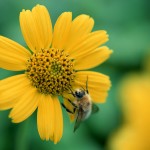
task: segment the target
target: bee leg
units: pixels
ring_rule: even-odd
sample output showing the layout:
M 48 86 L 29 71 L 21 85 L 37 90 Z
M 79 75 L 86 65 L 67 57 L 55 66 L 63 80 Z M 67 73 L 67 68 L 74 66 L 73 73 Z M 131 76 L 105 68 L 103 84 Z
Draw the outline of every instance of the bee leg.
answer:
M 72 105 L 73 106 L 76 108 L 78 107 L 69 99 L 67 99 Z
M 73 92 L 71 88 L 69 86 L 69 90 L 72 92 L 68 94 L 72 94 L 75 98 L 76 96 Z
M 71 100 L 63 96 L 63 98 L 69 101 L 72 105 L 73 106 L 76 108 L 78 108 Z
M 77 107 L 74 107 L 73 111 L 73 115 L 76 111 Z
M 75 112 L 73 109 L 73 112 L 68 109 L 62 102 L 61 104 L 65 109 L 66 111 L 72 114 L 76 113 Z

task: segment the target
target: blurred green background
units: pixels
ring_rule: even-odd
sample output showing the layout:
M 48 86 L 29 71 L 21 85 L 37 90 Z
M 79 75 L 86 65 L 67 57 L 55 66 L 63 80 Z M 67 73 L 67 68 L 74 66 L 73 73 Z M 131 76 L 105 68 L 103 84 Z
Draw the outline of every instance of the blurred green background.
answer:
M 73 11 L 73 18 L 80 14 L 87 14 L 94 18 L 95 22 L 94 30 L 103 29 L 108 31 L 110 41 L 105 44 L 115 51 L 114 52 L 109 60 L 108 60 L 100 66 L 93 69 L 92 70 L 106 74 L 110 76 L 112 82 L 112 86 L 105 104 L 99 104 L 100 112 L 94 115 L 82 124 L 75 134 L 73 131 L 73 126 L 75 125 L 70 123 L 66 112 L 63 109 L 64 123 L 64 133 L 60 142 L 56 146 L 50 141 L 46 142 L 41 140 L 38 134 L 36 120 L 36 112 L 30 118 L 19 124 L 12 124 L 10 119 L 8 119 L 8 115 L 9 111 L 0 111 L 0 150 L 32 150 L 36 149 L 41 150 L 59 150 L 63 149 L 68 150 L 105 150 L 106 148 L 109 137 L 114 130 L 119 127 L 123 120 L 122 109 L 119 104 L 118 92 L 117 88 L 123 77 L 131 71 L 141 71 L 143 61 L 145 56 L 150 49 L 150 0 L 125 0 L 127 1 L 119 0 L 0 0 L 0 35 L 2 35 L 10 38 L 25 46 L 26 46 L 22 36 L 19 24 L 19 14 L 22 9 L 30 9 L 37 4 L 42 4 L 46 6 L 51 14 L 53 25 L 60 14 L 65 11 Z M 0 69 L 0 80 L 7 77 L 21 72 L 13 72 Z

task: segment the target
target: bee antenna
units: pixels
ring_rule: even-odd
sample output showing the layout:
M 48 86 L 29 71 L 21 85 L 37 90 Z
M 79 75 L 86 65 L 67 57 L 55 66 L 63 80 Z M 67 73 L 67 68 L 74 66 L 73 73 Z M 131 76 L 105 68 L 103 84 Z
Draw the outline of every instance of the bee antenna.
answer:
M 89 93 L 88 88 L 88 77 L 87 75 L 86 86 L 86 92 Z
M 86 91 L 82 85 L 81 88 L 85 91 Z

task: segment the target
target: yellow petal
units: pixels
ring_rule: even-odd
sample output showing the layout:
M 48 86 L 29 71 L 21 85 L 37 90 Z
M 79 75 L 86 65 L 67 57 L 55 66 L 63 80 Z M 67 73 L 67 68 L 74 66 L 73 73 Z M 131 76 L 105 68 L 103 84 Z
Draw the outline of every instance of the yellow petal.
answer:
M 146 138 L 147 129 L 148 129 L 150 125 L 150 121 L 149 117 L 150 111 L 149 107 L 150 105 L 150 93 L 149 95 L 150 89 L 150 79 L 149 74 L 144 73 L 142 74 L 130 73 L 132 74 L 127 75 L 121 83 L 118 89 L 119 89 L 121 94 L 120 95 L 122 107 L 124 114 L 125 120 L 132 123 L 134 126 L 138 127 L 141 132 L 145 133 L 144 137 Z
M 0 36 L 0 67 L 8 70 L 18 71 L 21 70 L 25 70 L 26 68 L 26 63 L 28 59 L 31 55 L 28 50 L 27 50 L 23 47 L 17 43 L 9 39 L 2 36 Z
M 54 137 L 54 130 L 55 120 L 54 107 L 54 103 L 52 98 L 48 95 L 41 95 L 39 98 L 38 110 L 37 117 L 38 131 L 40 135 L 41 139 L 45 140 L 49 140 L 49 139 L 53 141 Z
M 49 48 L 50 45 L 52 40 L 52 26 L 50 16 L 47 9 L 43 6 L 41 5 L 37 5 L 31 10 L 33 11 L 27 10 L 23 10 L 20 14 L 20 23 L 22 32 L 25 40 L 30 49 L 34 52 L 34 51 L 46 48 Z
M 122 128 L 116 131 L 114 135 L 113 133 L 112 136 L 111 135 L 108 142 L 108 146 L 109 150 L 149 150 L 149 148 L 147 146 L 145 137 L 142 137 L 139 133 L 136 128 L 129 124 L 126 124 L 122 126 Z M 144 139 L 144 143 L 143 141 Z
M 84 36 L 91 32 L 92 29 L 94 25 L 94 20 L 87 15 L 83 15 L 85 14 L 81 15 L 80 15 L 73 20 L 69 34 L 68 38 L 65 44 L 65 51 L 69 52 L 70 50 L 71 52 L 71 47 L 74 47 L 72 46 L 76 45 L 77 41 L 83 37 Z
M 54 134 L 54 142 L 55 144 L 60 141 L 61 137 L 62 137 L 63 129 L 63 121 L 62 112 L 61 108 L 60 103 L 57 97 L 55 97 L 54 99 L 53 97 L 54 104 L 55 118 L 53 119 L 55 119 Z
M 22 75 L 16 75 L 12 77 L 7 78 L 0 81 L 0 108 L 1 110 L 8 109 L 14 107 L 14 106 L 18 101 L 22 95 L 23 94 L 26 92 L 27 88 L 30 84 L 30 81 L 27 79 L 25 74 L 20 74 Z
M 56 23 L 54 27 L 53 40 L 52 47 L 54 47 L 60 49 L 64 49 L 64 45 L 67 41 L 68 43 L 67 39 L 70 29 L 72 22 L 72 13 L 70 12 L 66 12 L 61 15 L 59 17 L 56 22 Z
M 105 43 L 108 39 L 108 35 L 107 35 L 106 31 L 102 30 L 98 30 L 100 31 L 97 31 L 90 33 L 87 35 L 79 39 L 75 44 L 76 45 L 71 46 L 69 51 L 70 51 L 69 55 L 75 59 L 77 59 L 82 56 L 87 54 L 88 53 L 89 53 L 97 48 L 101 45 Z
M 110 81 L 108 76 L 95 72 L 87 71 L 79 71 L 81 72 L 77 72 L 76 75 L 75 83 L 78 88 L 81 88 L 81 86 L 85 88 L 86 88 L 86 84 L 87 78 L 88 76 L 88 89 L 94 103 L 95 102 L 99 103 L 105 102 L 106 96 L 107 98 L 107 93 L 111 85 Z
M 39 93 L 38 93 L 36 88 L 35 88 L 31 85 L 29 85 L 27 89 L 26 87 L 26 92 L 24 93 L 23 94 L 16 104 L 15 105 L 11 111 L 9 117 L 12 118 L 12 122 L 17 123 L 21 122 L 28 118 L 35 110 L 37 107 L 39 99 L 38 100 Z
M 113 51 L 109 50 L 109 48 L 105 46 L 104 46 L 102 47 L 101 47 L 89 52 L 90 53 L 85 53 L 80 55 L 79 53 L 79 55 L 75 62 L 75 68 L 76 70 L 80 70 L 89 69 L 97 66 L 104 62 L 105 60 L 109 58 L 109 57 L 112 52 Z

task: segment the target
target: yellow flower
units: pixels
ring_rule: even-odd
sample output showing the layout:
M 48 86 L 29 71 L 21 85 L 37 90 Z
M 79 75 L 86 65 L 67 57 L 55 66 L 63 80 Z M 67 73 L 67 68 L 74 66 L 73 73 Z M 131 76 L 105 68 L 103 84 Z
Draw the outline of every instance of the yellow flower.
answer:
M 102 63 L 109 57 L 112 52 L 107 46 L 98 47 L 103 44 L 108 40 L 108 36 L 105 31 L 102 30 L 91 32 L 94 25 L 93 19 L 86 15 L 80 15 L 73 20 L 72 19 L 72 12 L 65 12 L 61 14 L 57 20 L 53 31 L 52 29 L 52 25 L 49 13 L 45 7 L 41 5 L 37 5 L 31 10 L 23 10 L 20 14 L 20 24 L 24 39 L 25 39 L 26 43 L 31 51 L 29 52 L 28 50 L 17 43 L 0 35 L 0 67 L 9 70 L 17 71 L 24 70 L 24 74 L 16 75 L 0 81 L 0 109 L 3 110 L 12 108 L 9 116 L 15 124 L 23 121 L 27 118 L 37 109 L 37 123 L 38 129 L 41 139 L 46 140 L 52 140 L 55 144 L 61 139 L 63 131 L 63 121 L 62 112 L 58 98 L 59 94 L 61 96 L 68 92 L 68 87 L 72 88 L 81 85 L 85 86 L 87 75 L 89 79 L 89 90 L 94 102 L 104 102 L 107 95 L 107 92 L 110 86 L 110 82 L 109 77 L 99 73 L 88 71 L 79 71 L 92 68 Z
M 122 104 L 124 115 L 124 123 L 118 131 L 111 136 L 109 143 L 109 150 L 150 150 L 150 116 L 149 118 L 150 112 L 150 78 L 148 74 L 146 73 L 142 74 L 138 74 L 140 75 L 134 73 L 134 74 L 129 75 L 126 77 L 121 85 L 120 90 L 121 88 L 121 94 Z

